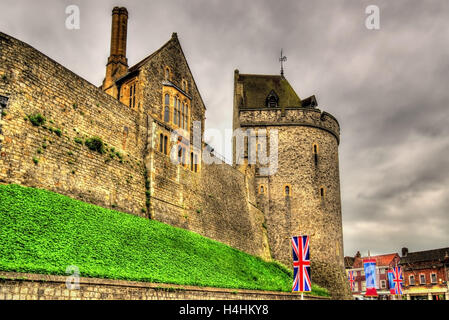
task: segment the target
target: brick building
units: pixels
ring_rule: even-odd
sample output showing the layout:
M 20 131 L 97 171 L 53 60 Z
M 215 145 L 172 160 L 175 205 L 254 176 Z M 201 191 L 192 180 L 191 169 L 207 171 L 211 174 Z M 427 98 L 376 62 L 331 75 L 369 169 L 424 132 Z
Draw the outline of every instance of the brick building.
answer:
M 387 254 L 374 256 L 369 257 L 376 260 L 376 288 L 379 300 L 388 300 L 391 298 L 388 280 L 388 270 L 393 267 L 399 264 L 400 256 L 396 253 Z M 368 259 L 368 257 L 362 257 L 359 251 L 354 257 L 345 257 L 345 267 L 348 275 L 349 271 L 354 271 L 354 279 L 355 281 L 352 293 L 355 299 L 364 299 L 366 291 L 366 281 L 363 263 L 363 259 Z
M 408 252 L 408 248 L 402 248 L 402 256 L 400 260 L 400 265 L 403 269 L 404 281 L 404 294 L 407 300 L 449 300 L 448 280 L 449 276 L 449 248 L 445 248 L 415 252 Z

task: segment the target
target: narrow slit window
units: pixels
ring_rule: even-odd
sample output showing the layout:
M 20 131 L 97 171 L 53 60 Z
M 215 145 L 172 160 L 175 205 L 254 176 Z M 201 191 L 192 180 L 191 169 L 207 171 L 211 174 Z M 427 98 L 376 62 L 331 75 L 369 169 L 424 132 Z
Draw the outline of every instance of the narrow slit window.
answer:
M 164 136 L 164 148 L 163 153 L 167 155 L 168 143 L 168 137 L 166 136 Z
M 284 187 L 284 190 L 285 196 L 289 197 L 291 193 L 291 189 L 289 185 L 288 185 Z
M 190 159 L 191 171 L 195 170 L 194 169 L 194 156 L 193 151 L 190 156 Z
M 159 151 L 162 152 L 163 152 L 164 142 L 164 136 L 161 132 L 160 137 Z
M 325 190 L 322 186 L 320 189 L 320 194 L 321 200 L 324 200 L 325 196 Z
M 314 152 L 314 161 L 316 167 L 318 164 L 318 146 L 316 144 L 313 146 Z

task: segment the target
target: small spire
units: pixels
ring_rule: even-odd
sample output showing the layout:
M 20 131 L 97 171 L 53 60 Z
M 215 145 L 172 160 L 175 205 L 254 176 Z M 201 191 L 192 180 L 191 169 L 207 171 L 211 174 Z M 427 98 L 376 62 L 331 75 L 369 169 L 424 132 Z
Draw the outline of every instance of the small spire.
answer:
M 279 60 L 281 63 L 281 76 L 283 79 L 284 75 L 283 62 L 287 61 L 287 57 L 285 56 L 283 56 L 283 50 L 281 47 L 281 58 L 280 56 Z

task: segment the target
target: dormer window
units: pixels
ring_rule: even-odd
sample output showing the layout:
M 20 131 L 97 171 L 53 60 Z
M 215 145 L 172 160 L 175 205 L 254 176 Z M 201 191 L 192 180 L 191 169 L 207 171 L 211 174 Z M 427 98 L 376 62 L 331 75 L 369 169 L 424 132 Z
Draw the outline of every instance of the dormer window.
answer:
M 271 91 L 267 97 L 266 100 L 266 106 L 272 108 L 270 107 L 276 108 L 274 107 L 278 107 L 279 102 L 279 98 L 277 94 L 273 91 L 275 90 L 271 90 Z

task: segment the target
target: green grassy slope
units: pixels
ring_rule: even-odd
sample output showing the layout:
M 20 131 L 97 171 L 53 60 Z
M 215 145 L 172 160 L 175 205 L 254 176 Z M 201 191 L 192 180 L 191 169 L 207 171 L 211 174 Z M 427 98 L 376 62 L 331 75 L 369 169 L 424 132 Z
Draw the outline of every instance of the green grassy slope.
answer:
M 187 230 L 177 228 L 158 222 L 88 204 L 48 191 L 14 185 L 0 185 L 0 270 L 9 271 L 65 275 L 66 268 L 72 264 L 79 268 L 81 276 L 206 286 L 233 288 L 290 291 L 292 283 L 292 272 L 277 263 L 268 263 L 259 258 L 245 253 Z M 313 294 L 327 295 L 327 290 L 314 286 Z

